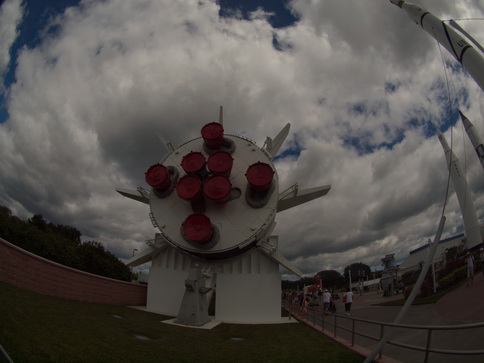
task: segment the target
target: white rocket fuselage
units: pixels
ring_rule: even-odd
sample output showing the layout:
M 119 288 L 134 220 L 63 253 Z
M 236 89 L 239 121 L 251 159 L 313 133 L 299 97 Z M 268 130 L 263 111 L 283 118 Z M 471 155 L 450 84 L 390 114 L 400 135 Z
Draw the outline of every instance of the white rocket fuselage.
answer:
M 438 131 L 438 137 L 444 150 L 447 164 L 453 185 L 456 192 L 462 214 L 467 242 L 466 247 L 470 249 L 482 243 L 482 239 L 475 206 L 472 196 L 468 188 L 465 176 L 462 168 L 458 159 L 450 148 L 443 134 Z
M 449 26 L 422 7 L 417 5 L 400 0 L 389 0 L 394 4 L 406 11 L 410 18 L 423 28 L 429 34 L 450 52 L 464 67 L 475 80 L 484 92 L 484 59 L 475 48 L 470 45 L 465 38 Z
M 466 116 L 460 111 L 459 112 L 459 113 L 467 134 L 470 140 L 484 170 L 484 146 L 474 126 Z

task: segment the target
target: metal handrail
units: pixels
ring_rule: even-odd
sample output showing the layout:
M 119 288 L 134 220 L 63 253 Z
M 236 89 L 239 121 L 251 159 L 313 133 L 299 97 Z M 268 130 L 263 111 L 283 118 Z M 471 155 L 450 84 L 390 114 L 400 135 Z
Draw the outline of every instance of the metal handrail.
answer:
M 8 363 L 13 363 L 13 362 L 7 352 L 6 352 L 2 346 L 1 344 L 0 347 L 0 352 L 1 356 L 3 356 Z
M 316 325 L 316 315 L 321 315 L 321 329 L 329 331 L 329 329 L 325 329 L 325 325 L 333 329 L 333 338 L 338 337 L 337 331 L 345 331 L 351 333 L 351 346 L 355 346 L 355 337 L 358 336 L 377 341 L 381 340 L 384 334 L 385 328 L 394 328 L 427 330 L 427 338 L 424 345 L 416 345 L 390 340 L 386 343 L 398 347 L 425 352 L 425 362 L 427 362 L 430 353 L 435 353 L 451 355 L 484 355 L 484 349 L 470 350 L 458 350 L 452 349 L 432 348 L 432 332 L 438 330 L 459 330 L 480 328 L 484 327 L 484 322 L 462 324 L 458 325 L 426 325 L 400 324 L 370 320 L 347 316 L 340 314 L 328 314 L 319 309 L 309 308 L 311 307 L 303 308 L 298 304 L 282 300 L 282 307 L 301 321 Z M 380 326 L 380 336 L 374 336 L 357 330 L 357 322 Z M 351 329 L 341 325 L 340 321 L 345 319 L 352 321 Z M 332 323 L 329 319 L 324 319 L 329 316 L 334 318 Z M 309 318 L 311 314 L 311 322 Z

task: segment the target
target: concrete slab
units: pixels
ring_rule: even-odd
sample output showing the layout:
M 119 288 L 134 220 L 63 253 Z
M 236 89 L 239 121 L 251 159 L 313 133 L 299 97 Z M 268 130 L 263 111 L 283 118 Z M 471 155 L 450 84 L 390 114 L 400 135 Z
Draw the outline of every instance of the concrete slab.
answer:
M 214 328 L 223 322 L 220 321 L 212 320 L 211 320 L 207 323 L 201 326 L 197 326 L 181 324 L 175 322 L 176 318 L 172 318 L 174 319 L 170 319 L 162 321 L 160 322 L 167 324 L 186 328 L 199 329 L 209 330 Z

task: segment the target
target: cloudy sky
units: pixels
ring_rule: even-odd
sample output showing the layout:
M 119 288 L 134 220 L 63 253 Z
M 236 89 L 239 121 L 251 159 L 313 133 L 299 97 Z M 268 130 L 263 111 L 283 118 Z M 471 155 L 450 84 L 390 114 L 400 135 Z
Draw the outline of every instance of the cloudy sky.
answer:
M 484 95 L 477 85 L 433 39 L 409 19 L 405 12 L 386 0 L 343 0 L 243 1 L 57 0 L 36 1 L 4 0 L 0 9 L 0 203 L 25 220 L 38 212 L 51 222 L 75 226 L 82 232 L 84 240 L 97 240 L 122 259 L 127 259 L 156 233 L 148 217 L 148 206 L 120 196 L 115 187 L 134 189 L 139 185 L 146 187 L 143 173 L 166 154 L 157 132 L 176 145 L 198 136 L 202 125 L 218 120 L 218 106 L 223 105 L 226 132 L 246 136 L 261 146 L 268 135 L 274 137 L 288 121 L 292 128 L 276 164 L 282 190 L 296 182 L 303 188 L 332 184 L 328 196 L 278 214 L 276 231 L 281 252 L 308 276 L 324 269 L 341 269 L 359 261 L 378 268 L 384 255 L 392 253 L 402 261 L 410 251 L 434 236 L 444 205 L 447 177 L 445 156 L 434 131 L 439 127 L 464 165 L 481 224 L 484 220 L 484 173 L 456 115 L 460 107 L 484 139 Z M 414 0 L 442 19 L 484 18 L 484 1 Z M 462 218 L 453 188 L 445 210 L 447 221 L 444 238 L 463 231 Z M 484 44 L 484 20 L 458 20 L 461 25 Z

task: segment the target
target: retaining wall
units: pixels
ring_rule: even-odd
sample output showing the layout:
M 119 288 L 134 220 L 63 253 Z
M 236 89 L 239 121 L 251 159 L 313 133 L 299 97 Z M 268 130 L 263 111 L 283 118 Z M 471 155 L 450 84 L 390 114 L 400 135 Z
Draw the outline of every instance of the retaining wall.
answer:
M 74 269 L 57 263 L 38 256 L 20 248 L 0 238 L 0 280 L 17 287 L 55 297 L 88 302 L 114 305 L 135 306 L 146 306 L 147 292 L 147 286 L 108 278 Z

